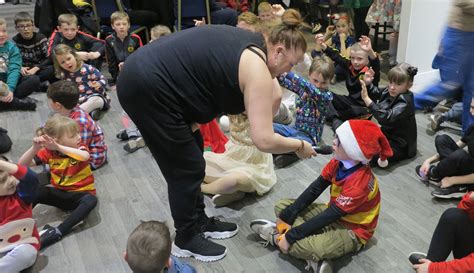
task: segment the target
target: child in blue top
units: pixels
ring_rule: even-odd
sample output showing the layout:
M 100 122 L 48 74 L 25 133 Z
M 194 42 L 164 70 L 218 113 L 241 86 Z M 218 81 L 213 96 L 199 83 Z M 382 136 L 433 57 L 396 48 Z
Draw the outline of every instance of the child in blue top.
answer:
M 53 50 L 53 57 L 55 69 L 58 78 L 71 81 L 77 84 L 80 93 L 79 102 L 81 108 L 88 113 L 89 113 L 94 120 L 98 120 L 101 114 L 101 110 L 107 110 L 110 106 L 110 98 L 106 92 L 107 86 L 107 81 L 100 71 L 94 67 L 83 62 L 82 60 L 72 48 L 64 44 L 58 44 Z
M 32 100 L 26 97 L 29 95 L 39 87 L 39 79 L 33 79 L 31 80 L 27 77 L 21 77 L 20 71 L 22 66 L 22 61 L 19 49 L 11 40 L 8 40 L 7 26 L 5 18 L 0 17 L 0 81 L 7 84 L 9 91 L 8 95 L 0 97 L 0 110 L 36 110 L 36 105 Z
M 196 273 L 197 271 L 190 265 L 170 257 L 171 253 L 171 241 L 169 229 L 167 227 L 164 223 L 156 221 L 147 221 L 142 223 L 133 230 L 127 241 L 126 251 L 124 255 L 125 260 L 133 271 L 137 273 L 142 272 L 157 272 L 180 273 Z
M 332 61 L 326 56 L 320 56 L 313 59 L 309 72 L 309 81 L 298 75 L 291 72 L 287 74 L 281 75 L 278 79 L 281 85 L 291 91 L 297 94 L 296 103 L 296 120 L 294 126 L 284 125 L 276 123 L 273 124 L 274 131 L 279 134 L 286 137 L 290 137 L 306 141 L 314 146 L 319 146 L 320 144 L 323 127 L 329 105 L 332 99 L 332 94 L 328 89 L 329 83 L 334 74 L 334 66 Z M 274 162 L 277 167 L 282 168 L 298 160 L 298 157 L 294 154 L 283 154 L 275 156 Z M 332 151 L 328 145 L 329 154 Z

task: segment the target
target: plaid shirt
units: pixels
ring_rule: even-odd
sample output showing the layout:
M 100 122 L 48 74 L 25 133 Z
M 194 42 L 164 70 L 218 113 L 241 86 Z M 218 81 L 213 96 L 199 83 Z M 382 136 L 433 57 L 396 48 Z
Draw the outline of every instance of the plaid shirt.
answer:
M 89 160 L 92 168 L 95 169 L 99 167 L 105 163 L 107 156 L 107 147 L 104 141 L 104 135 L 101 129 L 90 116 L 90 115 L 83 110 L 79 106 L 75 106 L 69 115 L 69 117 L 77 122 L 79 126 L 80 134 L 82 143 L 88 147 L 90 154 L 90 158 Z

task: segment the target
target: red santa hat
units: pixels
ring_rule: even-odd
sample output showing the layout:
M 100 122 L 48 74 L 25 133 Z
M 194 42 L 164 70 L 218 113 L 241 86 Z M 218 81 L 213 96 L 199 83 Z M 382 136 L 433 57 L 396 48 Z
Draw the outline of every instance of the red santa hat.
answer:
M 336 133 L 342 146 L 349 157 L 354 160 L 363 162 L 365 164 L 369 162 L 374 155 L 379 155 L 378 163 L 380 167 L 386 167 L 388 164 L 387 158 L 392 156 L 393 152 L 387 139 L 378 126 L 373 122 L 365 120 L 347 120 L 336 129 Z

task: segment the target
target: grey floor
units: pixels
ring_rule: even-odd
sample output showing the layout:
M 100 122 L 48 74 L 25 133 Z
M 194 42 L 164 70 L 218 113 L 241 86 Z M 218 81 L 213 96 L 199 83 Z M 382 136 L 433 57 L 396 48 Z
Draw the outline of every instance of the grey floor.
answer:
M 120 108 L 115 91 L 111 91 L 112 109 L 98 122 L 104 131 L 109 149 L 109 164 L 94 173 L 99 204 L 86 221 L 60 242 L 41 252 L 36 264 L 26 272 L 130 272 L 122 257 L 128 235 L 141 220 L 157 220 L 166 221 L 172 226 L 167 199 L 166 184 L 148 149 L 142 149 L 133 154 L 127 154 L 122 148 L 123 144 L 115 138 L 115 134 L 120 128 Z M 418 124 L 418 156 L 414 159 L 405 161 L 390 170 L 373 170 L 379 178 L 382 197 L 382 208 L 376 233 L 365 249 L 354 255 L 346 256 L 334 261 L 334 271 L 351 273 L 364 272 L 413 272 L 407 260 L 407 255 L 412 251 L 426 251 L 433 231 L 441 213 L 447 208 L 455 206 L 456 201 L 439 201 L 430 197 L 431 190 L 416 179 L 414 169 L 423 159 L 434 152 L 434 134 L 427 129 L 428 122 L 427 115 L 419 112 L 416 117 Z M 221 241 L 229 249 L 227 257 L 215 263 L 203 264 L 190 259 L 184 259 L 195 266 L 199 272 L 304 272 L 305 262 L 281 254 L 275 249 L 265 248 L 259 245 L 256 237 L 249 228 L 249 221 L 258 218 L 274 219 L 273 204 L 281 198 L 297 196 L 317 177 L 330 156 L 319 156 L 312 159 L 300 162 L 288 168 L 277 170 L 278 182 L 271 192 L 261 198 L 250 194 L 243 200 L 225 208 L 214 209 L 206 197 L 207 213 L 239 224 L 240 231 L 234 238 Z M 12 151 L 6 155 L 14 161 L 31 145 L 34 130 L 50 116 L 45 94 L 37 93 L 32 96 L 39 101 L 37 112 L 10 112 L 0 113 L 0 126 L 8 129 L 14 143 Z M 34 216 L 40 229 L 46 223 L 59 223 L 66 214 L 54 208 L 40 205 L 34 209 Z M 11 36 L 15 34 L 11 21 L 14 13 L 20 10 L 33 11 L 33 5 L 6 5 L 0 7 L 0 16 L 4 16 L 10 24 L 9 31 Z M 326 126 L 323 138 L 328 144 L 331 140 L 331 130 Z M 447 133 L 457 138 L 458 134 L 455 130 L 447 129 L 439 133 Z M 337 92 L 344 92 L 344 85 L 339 83 L 332 89 Z M 330 197 L 326 192 L 317 201 L 326 203 Z

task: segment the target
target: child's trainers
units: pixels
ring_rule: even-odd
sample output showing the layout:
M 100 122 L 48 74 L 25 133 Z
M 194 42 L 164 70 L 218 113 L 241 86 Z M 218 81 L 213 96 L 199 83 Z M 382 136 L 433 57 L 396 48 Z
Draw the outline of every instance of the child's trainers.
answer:
M 329 261 L 327 260 L 322 260 L 315 262 L 317 261 L 310 260 L 306 260 L 307 264 L 308 265 L 304 268 L 308 271 L 310 271 L 311 268 L 314 273 L 332 273 L 332 267 Z
M 43 249 L 61 240 L 62 239 L 62 235 L 60 231 L 56 228 L 49 225 L 45 225 L 40 233 L 40 241 L 41 249 Z
M 237 234 L 239 229 L 237 225 L 238 224 L 227 222 L 222 221 L 215 217 L 212 217 L 208 219 L 208 220 L 201 228 L 201 230 L 204 234 L 205 238 L 220 239 L 224 239 L 232 237 Z
M 273 246 L 277 246 L 277 238 L 279 235 L 276 229 L 276 225 L 274 222 L 264 219 L 257 219 L 250 222 L 250 228 L 264 240 L 265 240 L 264 245 L 265 247 L 269 244 Z
M 144 139 L 141 137 L 134 137 L 133 139 L 129 139 L 127 143 L 123 146 L 124 150 L 128 152 L 128 153 L 132 153 L 136 151 L 141 148 L 145 147 L 146 144 L 145 143 Z
M 441 182 L 441 179 L 437 177 L 433 174 L 433 169 L 436 167 L 431 165 L 428 171 L 428 174 L 424 175 L 426 174 L 421 173 L 420 168 L 421 170 L 421 165 L 417 165 L 415 169 L 417 176 L 420 180 L 422 182 L 426 184 L 426 185 L 431 184 L 435 186 L 440 186 Z
M 420 259 L 426 259 L 427 255 L 427 254 L 419 252 L 413 252 L 409 254 L 409 259 L 410 263 L 414 265 L 419 264 L 420 264 Z
M 468 191 L 468 187 L 464 185 L 455 185 L 450 187 L 444 188 L 440 188 L 436 189 L 431 192 L 431 195 L 438 198 L 448 199 L 453 198 L 462 198 Z
M 127 131 L 125 129 L 121 129 L 116 135 L 117 138 L 121 140 L 129 140 L 129 137 Z

